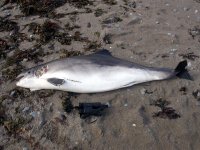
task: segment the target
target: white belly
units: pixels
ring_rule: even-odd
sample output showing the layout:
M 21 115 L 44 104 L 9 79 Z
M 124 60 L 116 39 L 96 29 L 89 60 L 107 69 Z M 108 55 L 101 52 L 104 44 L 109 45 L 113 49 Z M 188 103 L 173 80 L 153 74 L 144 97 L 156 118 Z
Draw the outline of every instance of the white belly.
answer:
M 149 73 L 143 70 L 126 68 L 120 67 L 116 68 L 116 67 L 112 69 L 105 69 L 100 71 L 84 73 L 63 73 L 65 72 L 56 73 L 52 76 L 51 74 L 51 78 L 52 77 L 64 78 L 67 82 L 60 86 L 54 86 L 55 89 L 67 91 L 82 93 L 91 93 L 108 91 L 112 90 L 126 87 L 131 86 L 135 84 L 148 81 L 152 78 Z

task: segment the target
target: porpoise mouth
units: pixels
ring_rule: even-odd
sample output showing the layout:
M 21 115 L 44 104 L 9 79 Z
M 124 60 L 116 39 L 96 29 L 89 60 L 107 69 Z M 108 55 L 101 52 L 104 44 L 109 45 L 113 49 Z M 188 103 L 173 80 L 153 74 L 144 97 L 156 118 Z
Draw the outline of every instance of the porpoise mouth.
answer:
M 25 75 L 21 74 L 17 76 L 15 80 L 18 81 L 24 77 L 24 76 Z

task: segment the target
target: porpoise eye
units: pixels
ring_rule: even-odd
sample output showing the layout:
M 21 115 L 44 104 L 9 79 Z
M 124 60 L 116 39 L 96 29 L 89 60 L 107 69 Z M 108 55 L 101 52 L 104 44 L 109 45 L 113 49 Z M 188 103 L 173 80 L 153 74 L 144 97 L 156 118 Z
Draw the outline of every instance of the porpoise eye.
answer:
M 28 71 L 28 74 L 32 73 L 30 72 L 32 71 Z

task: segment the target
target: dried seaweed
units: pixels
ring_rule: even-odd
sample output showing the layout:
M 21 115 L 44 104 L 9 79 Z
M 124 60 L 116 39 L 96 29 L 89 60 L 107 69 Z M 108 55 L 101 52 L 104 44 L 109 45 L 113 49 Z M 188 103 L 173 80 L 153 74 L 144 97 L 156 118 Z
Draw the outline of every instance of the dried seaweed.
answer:
M 113 36 L 110 34 L 106 34 L 103 38 L 103 42 L 106 44 L 112 44 L 111 37 Z
M 199 58 L 199 56 L 195 55 L 194 52 L 190 52 L 186 54 L 179 54 L 180 57 L 181 55 L 183 59 L 188 59 L 194 61 L 195 61 L 196 58 Z
M 200 27 L 198 26 L 194 26 L 194 27 L 188 30 L 189 34 L 191 35 L 194 40 L 195 38 L 200 36 Z
M 64 44 L 67 45 L 71 45 L 72 39 L 73 38 L 68 35 L 70 34 L 64 33 L 58 33 L 55 35 L 55 39 L 57 39 L 57 41 L 64 45 Z
M 69 92 L 68 95 L 63 95 L 65 96 L 61 99 L 65 98 L 64 99 L 62 103 L 63 109 L 68 113 L 72 112 L 73 108 L 74 108 L 72 103 L 71 100 L 72 98 L 76 98 L 78 94 Z
M 16 0 L 11 2 L 15 2 L 20 6 L 20 10 L 23 11 L 21 12 L 27 16 L 33 15 L 48 16 L 49 13 L 51 13 L 57 8 L 61 6 L 66 3 L 66 0 L 55 0 L 57 1 L 53 0 Z
M 12 81 L 16 78 L 19 73 L 21 73 L 21 71 L 25 68 L 23 66 L 19 65 L 17 65 L 17 66 L 11 69 L 10 68 L 4 69 L 2 71 L 2 76 L 5 81 L 11 80 Z
M 5 59 L 6 57 L 7 49 L 8 51 L 9 47 L 6 41 L 0 38 L 0 59 L 3 58 Z
M 40 41 L 44 43 L 46 43 L 53 39 L 54 39 L 54 37 L 56 33 L 58 30 L 59 26 L 55 23 L 52 22 L 48 20 L 46 21 L 45 21 L 43 25 L 41 27 L 41 31 L 39 35 L 40 35 Z
M 65 28 L 63 28 L 67 31 L 71 31 L 75 29 L 79 29 L 81 27 L 77 25 L 72 25 L 71 23 L 67 23 L 66 25 L 65 23 Z
M 27 123 L 29 122 L 24 118 L 22 117 L 20 117 L 13 119 L 9 119 L 7 118 L 5 122 L 4 120 L 4 127 L 7 131 L 8 135 L 11 135 L 9 136 L 13 135 L 15 136 L 22 131 L 23 126 Z
M 9 57 L 7 57 L 6 62 L 4 65 L 4 69 L 5 68 L 9 66 L 13 66 L 11 65 L 16 64 L 20 65 L 19 64 L 22 60 L 26 59 L 26 61 L 34 60 L 35 64 L 36 63 L 44 61 L 39 57 L 43 57 L 44 55 L 44 53 L 42 49 L 40 48 L 30 48 L 32 49 L 28 49 L 24 51 L 23 51 L 16 49 L 13 56 Z
M 123 0 L 126 6 L 129 6 L 131 8 L 136 8 L 136 2 L 135 1 Z
M 99 9 L 96 9 L 94 15 L 97 17 L 102 16 L 103 12 L 104 13 L 106 12 L 102 10 L 104 9 L 97 8 Z
M 200 101 L 200 90 L 196 89 L 198 90 L 193 91 L 193 93 L 192 93 L 195 99 L 198 99 L 196 100 Z
M 100 43 L 97 41 L 89 41 L 85 47 L 84 46 L 84 50 L 88 51 L 91 50 L 95 50 L 101 47 L 101 43 Z
M 84 55 L 79 51 L 70 51 L 63 49 L 62 51 L 61 49 L 61 54 L 60 58 L 63 58 L 70 57 Z
M 168 105 L 171 103 L 167 101 L 162 99 L 163 98 L 159 98 L 161 99 L 155 100 L 149 105 L 153 105 L 158 107 L 162 110 L 161 111 L 155 112 L 153 113 L 153 117 L 157 117 L 165 119 L 167 118 L 170 119 L 175 119 L 180 118 L 180 116 L 177 112 L 176 114 L 176 109 L 175 111 L 172 107 L 168 107 Z
M 93 1 L 89 0 L 66 0 L 67 2 L 68 3 L 73 6 L 79 8 L 85 8 L 85 6 L 92 5 L 93 5 Z
M 0 25 L 1 29 L 0 27 L 0 32 L 7 31 L 12 31 L 13 30 L 18 31 L 19 29 L 19 27 L 16 22 L 10 20 L 0 17 Z
M 46 98 L 51 96 L 56 92 L 53 90 L 39 90 L 41 91 L 37 91 L 37 96 L 38 94 L 39 98 Z
M 111 16 L 102 21 L 103 24 L 110 24 L 120 22 L 123 20 L 119 17 L 115 16 Z
M 117 1 L 115 0 L 103 0 L 104 3 L 110 5 L 116 5 L 117 3 Z

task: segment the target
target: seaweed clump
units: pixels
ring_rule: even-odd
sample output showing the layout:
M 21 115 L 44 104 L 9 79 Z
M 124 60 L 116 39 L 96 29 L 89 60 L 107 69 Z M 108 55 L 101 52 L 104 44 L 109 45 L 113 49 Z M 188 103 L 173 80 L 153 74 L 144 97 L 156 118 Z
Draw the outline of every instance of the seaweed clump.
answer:
M 0 17 L 0 23 L 1 29 L 0 27 L 0 32 L 7 31 L 12 31 L 13 30 L 18 31 L 19 29 L 19 27 L 16 22 L 6 19 L 2 17 Z
M 172 107 L 168 107 L 168 105 L 171 103 L 168 101 L 164 100 L 161 98 L 159 99 L 154 101 L 149 105 L 153 105 L 160 108 L 161 110 L 162 111 L 155 112 L 153 113 L 153 117 L 157 117 L 165 119 L 167 118 L 170 119 L 175 119 L 180 118 L 180 116 L 177 112 L 176 114 L 176 109 L 175 111 Z
M 60 98 L 63 99 L 62 105 L 64 110 L 68 113 L 73 112 L 71 111 L 75 108 L 74 107 L 71 101 L 72 98 L 76 98 L 78 94 L 69 92 L 66 96 L 66 94 L 62 94 Z
M 87 0 L 66 0 L 67 2 L 68 3 L 73 6 L 79 8 L 85 8 L 85 6 L 92 5 L 93 5 L 93 1 Z
M 40 48 L 38 49 L 34 48 L 30 48 L 32 49 L 28 49 L 24 51 L 20 50 L 16 49 L 18 50 L 15 50 L 14 55 L 10 57 L 7 57 L 6 62 L 7 63 L 3 66 L 6 67 L 10 66 L 14 64 L 18 64 L 22 61 L 25 60 L 27 61 L 34 60 L 35 64 L 36 63 L 44 61 L 39 57 L 43 57 L 44 55 L 44 53 L 42 49 Z
M 33 23 L 29 24 L 29 28 L 28 31 L 32 32 L 34 34 L 38 34 L 40 37 L 40 42 L 42 43 L 46 43 L 53 39 L 54 39 L 54 37 L 58 31 L 59 26 L 55 23 L 48 20 L 47 20 L 43 23 L 45 24 L 39 25 L 41 24 Z
M 19 65 L 15 67 L 11 69 L 12 68 L 9 68 L 2 70 L 2 76 L 5 81 L 11 80 L 12 81 L 16 78 L 19 73 L 21 73 L 21 71 L 25 68 L 23 66 Z
M 50 13 L 54 12 L 55 9 L 65 4 L 66 2 L 66 0 L 13 0 L 10 2 L 15 3 L 16 3 L 20 6 L 20 10 L 23 11 L 21 12 L 27 16 L 36 15 L 44 16 L 48 16 Z
M 115 0 L 103 0 L 104 3 L 110 5 L 116 5 L 117 3 L 117 1 Z
M 197 101 L 200 101 L 200 90 L 196 89 L 198 90 L 193 91 L 193 93 L 192 93 L 195 99 L 197 99 Z
M 99 7 L 97 10 L 96 8 L 94 15 L 97 17 L 102 16 L 103 12 L 104 13 L 106 12 L 101 9 Z
M 3 58 L 5 59 L 6 57 L 6 52 L 9 48 L 8 44 L 6 43 L 8 42 L 0 38 L 0 59 Z
M 192 37 L 194 39 L 197 37 L 199 37 L 199 43 L 200 41 L 200 27 L 199 26 L 195 26 L 187 31 L 189 32 L 189 33 Z
M 194 61 L 195 61 L 196 58 L 199 58 L 199 56 L 195 55 L 194 52 L 190 52 L 186 54 L 180 54 L 178 55 L 183 57 L 183 59 L 188 59 Z
M 62 52 L 60 53 L 62 53 L 60 57 L 60 58 L 64 58 L 68 57 L 79 56 L 83 54 L 79 51 L 69 51 L 64 49 L 60 51 Z

